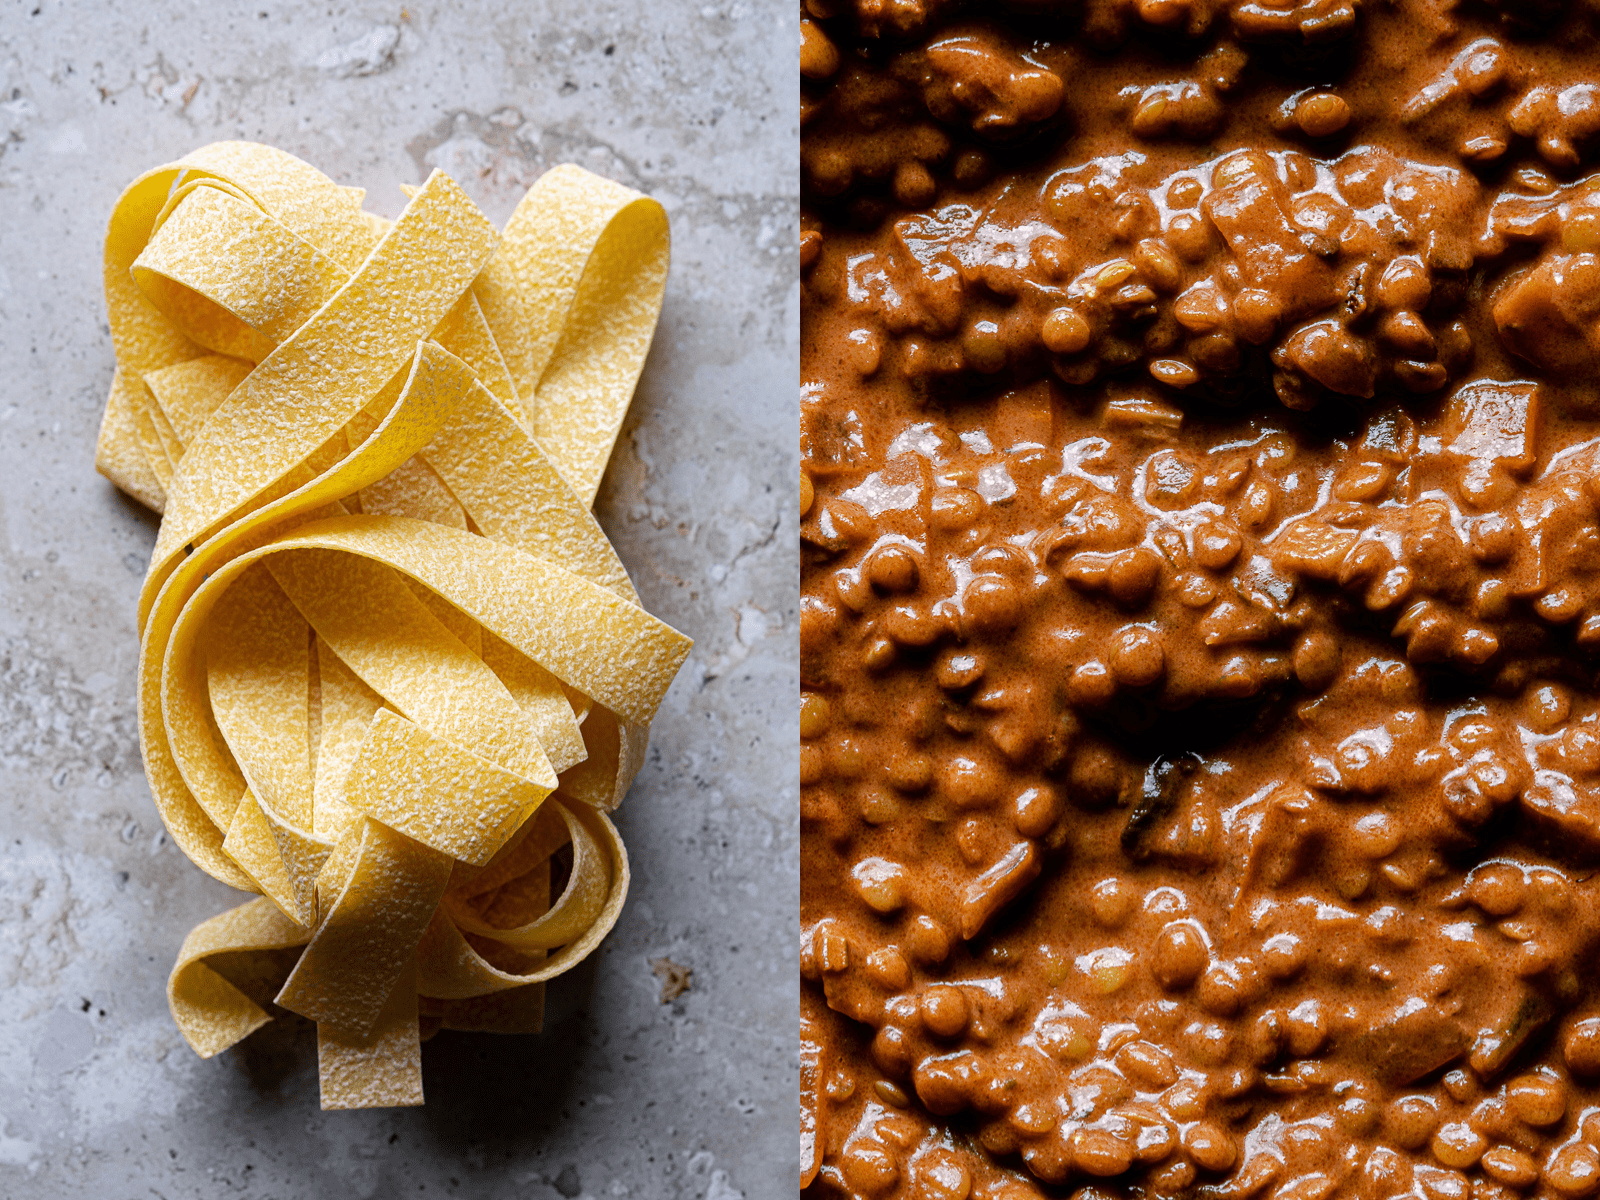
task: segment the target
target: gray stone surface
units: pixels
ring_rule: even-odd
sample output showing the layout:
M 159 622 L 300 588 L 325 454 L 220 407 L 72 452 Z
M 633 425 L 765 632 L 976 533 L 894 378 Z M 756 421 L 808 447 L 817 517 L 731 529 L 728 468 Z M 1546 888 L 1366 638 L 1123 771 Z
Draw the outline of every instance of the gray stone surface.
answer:
M 468 0 L 413 5 L 6 0 L 0 13 L 0 880 L 0 1191 L 6 1197 L 690 1197 L 723 1200 L 792 1195 L 795 1157 L 796 659 L 795 469 L 797 105 L 793 6 L 776 0 L 581 3 Z M 241 897 L 200 873 L 165 838 L 142 776 L 133 711 L 134 600 L 155 522 L 92 473 L 92 444 L 113 363 L 100 292 L 100 235 L 115 196 L 134 175 L 213 139 L 268 140 L 369 191 L 369 206 L 392 216 L 432 165 L 453 174 L 499 220 L 543 168 L 567 159 L 658 195 L 671 212 L 675 256 L 661 327 L 598 508 L 650 607 L 698 640 L 654 727 L 652 759 L 620 814 L 636 872 L 629 907 L 598 955 L 551 987 L 547 1032 L 533 1039 L 443 1034 L 426 1048 L 424 1109 L 320 1113 L 310 1027 L 282 1023 L 203 1063 L 179 1039 L 165 1007 L 164 980 L 185 931 Z M 694 968 L 692 991 L 663 1006 L 647 960 L 663 954 Z

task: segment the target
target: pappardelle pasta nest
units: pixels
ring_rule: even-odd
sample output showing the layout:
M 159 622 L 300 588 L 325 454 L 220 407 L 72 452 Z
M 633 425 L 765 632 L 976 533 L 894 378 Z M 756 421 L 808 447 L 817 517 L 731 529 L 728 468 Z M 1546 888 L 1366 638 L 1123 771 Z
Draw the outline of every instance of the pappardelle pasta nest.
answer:
M 169 1005 L 186 1040 L 208 1058 L 270 1021 L 269 1002 L 316 1021 L 323 1108 L 421 1104 L 420 1041 L 439 1028 L 528 1032 L 540 1026 L 544 983 L 588 955 L 615 923 L 628 887 L 628 855 L 609 817 L 642 764 L 648 725 L 690 644 L 646 611 L 590 509 L 653 335 L 668 267 L 667 219 L 658 202 L 569 165 L 544 174 L 500 233 L 449 177 L 435 170 L 393 222 L 362 210 L 365 195 L 268 146 L 224 141 L 139 177 L 116 203 L 105 244 L 105 288 L 117 363 L 97 448 L 97 468 L 127 493 L 164 514 L 139 604 L 138 720 L 150 789 L 172 838 L 202 870 L 260 897 L 202 923 L 187 937 L 169 981 Z

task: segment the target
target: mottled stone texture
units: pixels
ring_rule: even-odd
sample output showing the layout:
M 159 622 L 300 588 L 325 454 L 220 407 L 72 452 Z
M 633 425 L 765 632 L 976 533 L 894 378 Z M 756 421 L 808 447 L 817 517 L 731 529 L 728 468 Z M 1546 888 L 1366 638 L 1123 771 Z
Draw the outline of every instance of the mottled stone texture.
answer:
M 0 953 L 0 1195 L 43 1198 L 332 1197 L 772 1197 L 793 1194 L 795 1166 L 796 650 L 795 472 L 797 99 L 793 7 L 777 0 L 645 3 L 482 0 L 383 5 L 5 0 L 0 15 Z M 204 1063 L 180 1040 L 165 1009 L 164 978 L 186 930 L 241 898 L 196 870 L 165 838 L 141 773 L 133 705 L 135 592 L 154 537 L 154 521 L 92 473 L 92 445 L 113 362 L 101 299 L 99 238 L 115 196 L 134 175 L 212 139 L 268 140 L 369 191 L 369 206 L 392 216 L 432 165 L 447 169 L 499 220 L 545 167 L 568 159 L 659 196 L 673 218 L 674 261 L 660 330 L 597 508 L 651 608 L 698 640 L 654 727 L 651 759 L 620 815 L 634 862 L 634 890 L 621 923 L 592 960 L 551 987 L 547 1032 L 535 1039 L 443 1034 L 425 1049 L 425 1109 L 323 1114 L 317 1108 L 314 1039 L 308 1026 L 285 1022 Z M 649 960 L 666 956 L 693 969 L 691 990 L 665 1006 Z

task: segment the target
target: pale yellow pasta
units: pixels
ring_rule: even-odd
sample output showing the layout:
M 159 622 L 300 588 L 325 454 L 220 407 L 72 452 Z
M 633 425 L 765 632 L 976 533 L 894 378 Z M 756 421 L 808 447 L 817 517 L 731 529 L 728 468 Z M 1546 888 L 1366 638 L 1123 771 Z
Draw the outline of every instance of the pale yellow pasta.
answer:
M 591 952 L 615 922 L 628 888 L 627 852 L 608 817 L 642 764 L 646 729 L 690 643 L 646 612 L 590 508 L 656 324 L 667 265 L 666 218 L 656 202 L 570 166 L 555 169 L 530 190 L 502 236 L 449 178 L 435 171 L 392 223 L 362 210 L 363 194 L 270 147 L 235 142 L 210 145 L 134 181 L 114 208 L 105 246 L 105 286 L 117 364 L 96 451 L 99 470 L 164 517 L 140 599 L 139 720 L 149 786 L 173 839 L 203 870 L 260 897 L 202 924 L 187 938 L 168 984 L 173 1017 L 196 1052 L 209 1058 L 269 1021 L 271 1004 L 316 1020 L 324 1108 L 421 1104 L 420 1043 L 440 1027 L 525 1033 L 540 1027 L 543 984 Z

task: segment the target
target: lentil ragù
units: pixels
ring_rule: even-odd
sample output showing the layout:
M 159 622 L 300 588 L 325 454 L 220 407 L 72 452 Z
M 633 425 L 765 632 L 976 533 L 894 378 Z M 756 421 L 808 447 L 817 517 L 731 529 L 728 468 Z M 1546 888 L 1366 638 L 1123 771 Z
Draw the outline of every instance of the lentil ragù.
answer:
M 1003 1200 L 1041 1194 L 1459 1200 L 1600 1193 L 1600 462 L 1600 20 L 1589 5 L 1335 0 L 1018 0 L 1000 7 L 949 0 L 806 0 L 802 14 L 802 1184 L 808 1195 Z

